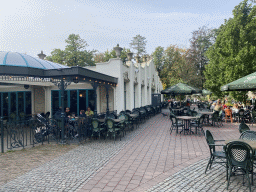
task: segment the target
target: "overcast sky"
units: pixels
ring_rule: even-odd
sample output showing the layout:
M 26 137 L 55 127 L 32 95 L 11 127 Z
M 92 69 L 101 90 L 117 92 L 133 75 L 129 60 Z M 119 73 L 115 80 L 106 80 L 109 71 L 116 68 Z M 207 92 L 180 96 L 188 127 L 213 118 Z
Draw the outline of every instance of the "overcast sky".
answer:
M 157 46 L 166 47 L 170 45 L 177 45 L 181 47 L 188 47 L 192 32 L 205 25 L 209 28 L 217 28 L 224 23 L 224 19 L 232 18 L 232 11 L 235 6 L 239 4 L 242 0 L 6 0 L 1 2 L 0 11 L 0 50 L 25 53 L 35 57 L 42 49 L 47 56 L 55 48 L 65 49 L 65 39 L 72 33 L 77 34 L 88 43 L 88 50 L 96 49 L 101 52 L 112 49 L 118 42 L 121 47 L 129 48 L 129 44 L 134 36 L 138 34 L 147 38 L 147 53 L 151 54 Z

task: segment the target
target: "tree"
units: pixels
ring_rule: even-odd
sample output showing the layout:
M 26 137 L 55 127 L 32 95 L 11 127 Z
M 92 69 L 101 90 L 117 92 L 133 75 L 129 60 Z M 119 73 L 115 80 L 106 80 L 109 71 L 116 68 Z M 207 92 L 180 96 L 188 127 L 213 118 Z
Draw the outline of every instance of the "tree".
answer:
M 136 37 L 133 37 L 132 42 L 130 44 L 131 48 L 136 50 L 138 55 L 141 56 L 142 56 L 143 52 L 145 55 L 146 51 L 146 42 L 147 44 L 146 38 L 141 36 L 142 35 L 136 35 Z
M 203 72 L 205 69 L 205 67 L 208 63 L 208 59 L 205 54 L 205 53 L 208 49 L 210 47 L 214 44 L 216 36 L 216 29 L 209 29 L 205 26 L 204 26 L 200 28 L 199 29 L 192 32 L 192 37 L 190 40 L 190 51 L 189 56 L 191 61 L 194 62 L 194 65 L 197 69 L 197 75 L 201 77 L 201 81 L 200 86 L 203 90 L 203 86 L 205 79 Z
M 108 51 L 108 50 L 103 53 L 99 53 L 95 54 L 95 55 L 94 59 L 95 63 L 104 62 L 110 61 L 108 60 L 112 58 L 117 58 L 116 53 L 114 49 L 110 50 L 112 51 Z M 123 62 L 126 62 L 127 57 L 127 53 L 131 51 L 130 50 L 125 48 L 123 48 L 123 51 L 122 49 L 120 57 Z
M 227 20 L 225 22 L 219 29 L 215 44 L 205 53 L 209 59 L 209 63 L 206 67 L 205 74 L 206 79 L 205 86 L 217 95 L 221 96 L 225 93 L 220 92 L 220 87 L 237 79 L 245 76 L 256 71 L 256 57 L 255 59 L 256 51 L 256 6 L 252 6 L 251 4 L 248 4 L 248 0 L 245 0 L 233 9 L 233 15 L 234 17 Z M 241 101 L 244 98 L 245 92 L 236 92 L 238 91 L 229 93 L 236 99 Z
M 95 65 L 95 63 L 93 59 L 94 57 L 95 50 L 89 51 L 88 52 L 85 48 L 88 46 L 85 40 L 81 39 L 79 35 L 71 34 L 70 34 L 68 38 L 64 41 L 67 43 L 65 50 L 58 49 L 54 49 L 51 53 L 51 56 L 46 57 L 46 59 L 57 63 L 69 65 L 67 66 L 79 66 L 83 67 L 87 65 Z
M 154 59 L 158 62 L 164 62 L 159 66 L 161 66 L 159 72 L 159 76 L 162 82 L 165 87 L 169 87 L 180 82 L 182 82 L 188 84 L 192 86 L 198 87 L 198 81 L 199 77 L 196 75 L 196 69 L 194 65 L 191 61 L 189 57 L 189 50 L 187 49 L 182 49 L 174 45 L 169 45 L 163 53 L 163 57 L 160 57 L 162 53 L 163 48 L 159 47 L 158 46 L 153 54 Z M 156 57 L 159 56 L 158 58 Z
M 163 69 L 164 59 L 164 48 L 160 46 L 158 46 L 153 53 L 153 60 L 156 67 L 156 69 L 158 72 L 159 75 L 162 69 Z

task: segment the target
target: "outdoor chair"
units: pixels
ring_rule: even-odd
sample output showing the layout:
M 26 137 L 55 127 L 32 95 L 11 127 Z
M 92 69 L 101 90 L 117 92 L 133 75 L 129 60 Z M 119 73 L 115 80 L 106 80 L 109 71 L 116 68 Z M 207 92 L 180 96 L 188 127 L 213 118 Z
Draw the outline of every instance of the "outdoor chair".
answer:
M 189 113 L 190 109 L 186 107 L 185 107 L 182 112 L 182 115 L 187 116 L 189 116 Z
M 240 136 L 240 139 L 252 141 L 256 141 L 256 132 L 248 130 L 243 132 L 242 132 Z
M 213 112 L 215 113 L 213 113 L 211 118 L 212 122 L 212 124 L 214 127 L 216 123 L 219 128 L 222 124 L 222 120 L 220 116 L 220 112 L 216 111 Z
M 244 109 L 239 109 L 238 114 L 238 122 L 244 121 L 244 117 L 245 113 Z
M 204 116 L 202 114 L 201 116 L 198 120 L 193 123 L 190 124 L 190 127 L 193 128 L 194 126 L 195 130 L 195 134 L 196 132 L 196 135 L 199 130 L 204 136 L 203 124 L 204 120 Z
M 251 118 L 252 116 L 251 120 L 252 126 L 256 121 L 256 111 L 254 110 L 252 110 L 251 113 Z
M 133 124 L 136 124 L 136 128 L 138 128 L 140 120 L 140 115 L 139 111 L 136 111 L 136 110 L 132 112 L 132 115 L 137 115 L 134 119 L 134 117 L 130 119 L 133 121 Z
M 95 135 L 99 137 L 100 140 L 100 136 L 103 135 L 105 136 L 105 132 L 104 123 L 100 123 L 98 119 L 94 118 L 91 120 L 91 127 L 92 125 L 91 130 L 92 134 L 91 132 L 91 137 L 93 137 Z
M 226 110 L 225 108 L 225 121 L 227 124 L 227 120 L 228 120 L 232 121 L 230 122 L 233 123 L 232 110 L 227 108 Z
M 241 171 L 242 172 L 243 178 L 243 184 L 244 182 L 244 176 L 245 174 L 249 184 L 249 189 L 251 192 L 251 185 L 253 185 L 253 155 L 252 157 L 253 151 L 251 147 L 251 146 L 244 142 L 238 141 L 234 141 L 227 144 L 226 149 L 227 161 L 228 165 L 227 168 L 228 174 L 227 191 L 229 186 L 231 176 L 237 175 L 241 175 Z M 251 174 L 251 183 L 250 181 L 249 174 Z
M 120 114 L 117 119 L 123 120 L 124 122 L 122 126 L 121 126 L 123 134 L 123 137 L 125 133 L 126 135 L 126 130 L 128 129 L 129 131 L 129 124 L 125 124 L 126 116 L 126 114 Z
M 131 111 L 129 110 L 124 111 L 128 114 L 131 114 Z
M 207 166 L 205 170 L 205 175 L 209 167 L 210 170 L 211 168 L 213 163 L 218 163 L 222 165 L 227 166 L 226 156 L 225 151 L 218 151 L 217 152 L 216 147 L 223 147 L 226 145 L 220 144 L 215 144 L 215 142 L 224 142 L 224 140 L 214 140 L 214 139 L 210 131 L 208 130 L 206 130 L 205 135 L 207 144 L 208 144 L 210 152 L 210 157 Z M 228 173 L 226 171 L 226 177 Z
M 178 121 L 175 115 L 174 114 L 170 114 L 170 119 L 172 123 L 170 130 L 171 131 L 170 134 L 172 134 L 172 132 L 175 128 L 176 130 L 176 136 L 180 127 L 181 128 L 183 129 L 180 131 L 184 131 L 185 125 L 183 121 Z
M 107 117 L 109 118 L 116 119 L 116 116 L 112 113 L 110 113 Z
M 121 140 L 121 133 L 123 130 L 122 125 L 123 127 L 123 123 L 115 123 L 113 119 L 109 118 L 107 118 L 105 122 L 107 130 L 107 136 L 109 136 L 109 134 L 114 137 L 114 142 L 116 137 L 116 136 L 120 135 L 120 142 Z
M 240 122 L 242 123 L 239 125 L 239 132 L 242 133 L 245 131 L 251 130 L 250 129 L 244 122 Z

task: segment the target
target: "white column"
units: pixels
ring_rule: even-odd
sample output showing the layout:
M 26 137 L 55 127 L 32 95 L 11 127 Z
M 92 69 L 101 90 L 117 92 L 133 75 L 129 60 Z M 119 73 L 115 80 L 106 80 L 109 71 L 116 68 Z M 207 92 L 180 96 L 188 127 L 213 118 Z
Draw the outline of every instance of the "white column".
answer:
M 141 65 L 139 65 L 138 70 L 137 77 L 138 83 L 137 87 L 138 93 L 138 102 L 136 103 L 138 103 L 137 107 L 138 107 L 142 106 L 141 99 L 141 90 L 142 92 L 141 87 L 141 81 L 142 83 L 141 74 Z

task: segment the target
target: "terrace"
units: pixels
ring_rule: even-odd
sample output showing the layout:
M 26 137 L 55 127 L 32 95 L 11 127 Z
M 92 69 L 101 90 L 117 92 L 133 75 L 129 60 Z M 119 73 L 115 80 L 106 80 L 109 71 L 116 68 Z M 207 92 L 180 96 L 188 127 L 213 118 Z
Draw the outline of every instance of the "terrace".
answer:
M 139 126 L 139 128 L 127 133 L 127 134 L 121 141 L 108 139 L 104 139 L 87 141 L 83 144 L 68 152 L 64 150 L 62 155 L 51 159 L 51 161 L 46 160 L 38 166 L 22 172 L 22 168 L 26 163 L 26 157 L 16 156 L 15 153 L 8 154 L 15 164 L 16 168 L 20 173 L 18 178 L 6 180 L 0 189 L 2 191 L 23 190 L 34 189 L 37 191 L 53 190 L 60 191 L 226 191 L 225 168 L 217 164 L 213 165 L 212 169 L 208 170 L 206 174 L 204 173 L 209 156 L 209 149 L 204 136 L 195 134 L 174 134 L 170 135 L 170 119 L 166 116 L 158 114 Z M 204 126 L 204 130 L 209 129 L 213 134 L 215 139 L 222 139 L 239 138 L 238 123 L 224 123 L 223 127 Z M 248 190 L 248 183 L 242 184 L 242 177 L 232 177 L 229 191 L 240 191 Z M 1 179 L 12 174 L 7 168 L 1 167 Z M 38 161 L 48 158 L 37 156 Z M 250 128 L 255 131 L 255 126 Z M 252 189 L 255 190 L 255 184 Z M 162 110 L 167 113 L 168 111 Z

